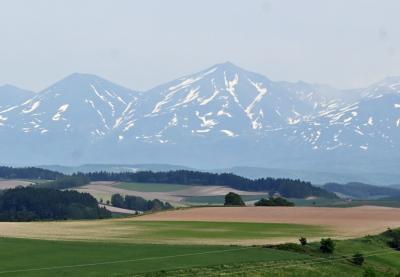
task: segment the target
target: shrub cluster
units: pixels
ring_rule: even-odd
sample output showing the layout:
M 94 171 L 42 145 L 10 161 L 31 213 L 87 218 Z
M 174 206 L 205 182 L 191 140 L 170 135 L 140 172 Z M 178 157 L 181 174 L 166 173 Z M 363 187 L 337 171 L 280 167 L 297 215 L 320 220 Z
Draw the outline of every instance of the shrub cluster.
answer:
M 293 203 L 289 201 L 284 198 L 280 197 L 275 197 L 277 198 L 271 198 L 267 199 L 263 198 L 256 202 L 255 203 L 254 205 L 257 206 L 294 206 L 294 203 Z
M 114 194 L 111 198 L 111 204 L 116 207 L 122 208 L 139 211 L 157 211 L 169 209 L 173 208 L 171 204 L 167 202 L 163 202 L 157 199 L 151 200 L 145 200 L 144 198 L 136 196 L 131 196 L 129 195 L 125 196 L 125 197 L 119 194 Z
M 245 204 L 240 195 L 237 194 L 232 192 L 229 192 L 229 193 L 225 195 L 225 199 L 224 204 L 226 206 L 245 206 Z
M 400 230 L 393 230 L 389 228 L 384 234 L 391 239 L 390 240 L 389 243 L 388 241 L 389 246 L 395 249 L 400 251 Z
M 334 249 L 335 249 L 335 245 L 334 241 L 330 238 L 326 238 L 328 239 L 321 239 L 320 244 L 320 249 L 323 253 L 327 253 L 329 254 L 333 253 Z

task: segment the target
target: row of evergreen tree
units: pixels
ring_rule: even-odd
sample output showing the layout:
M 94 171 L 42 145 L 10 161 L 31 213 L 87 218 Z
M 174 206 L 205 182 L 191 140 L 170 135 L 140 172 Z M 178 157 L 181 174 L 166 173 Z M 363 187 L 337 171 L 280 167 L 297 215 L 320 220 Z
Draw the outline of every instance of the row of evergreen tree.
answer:
M 316 196 L 330 198 L 337 198 L 334 194 L 327 191 L 321 188 L 313 186 L 310 182 L 306 182 L 296 179 L 296 180 L 285 178 L 262 178 L 254 180 L 229 173 L 222 173 L 222 174 L 203 172 L 184 170 L 179 170 L 175 171 L 161 172 L 143 171 L 132 173 L 127 172 L 123 173 L 97 172 L 84 174 L 92 181 L 117 181 L 128 182 L 151 183 L 181 184 L 188 185 L 198 185 L 209 186 L 213 185 L 220 186 L 228 186 L 237 189 L 247 191 L 265 191 L 270 193 L 271 195 L 277 192 L 284 197 L 293 198 L 304 198 L 310 196 Z
M 99 207 L 96 199 L 88 193 L 80 193 L 76 191 L 62 191 L 54 189 L 42 188 L 31 187 L 21 187 L 5 190 L 0 192 L 0 221 L 24 221 L 47 220 L 85 219 L 92 219 L 107 218 L 111 217 L 111 213 L 105 209 Z
M 45 169 L 33 167 L 25 167 L 17 168 L 5 166 L 0 166 L 0 178 L 9 179 L 35 179 L 50 180 L 54 180 L 63 176 L 65 176 L 61 173 Z
M 292 198 L 304 198 L 310 196 L 316 196 L 330 198 L 335 198 L 335 195 L 321 188 L 313 186 L 310 182 L 285 178 L 262 178 L 254 180 L 229 173 L 221 173 L 223 174 L 184 170 L 161 172 L 143 171 L 132 173 L 133 172 L 116 173 L 104 172 L 78 173 L 71 176 L 67 176 L 61 173 L 31 167 L 25 168 L 0 167 L 0 178 L 48 179 L 56 180 L 43 186 L 49 187 L 53 185 L 54 188 L 65 189 L 83 185 L 91 181 L 115 181 L 128 182 L 151 183 L 181 184 L 188 185 L 199 185 L 208 186 L 212 185 L 221 186 L 228 186 L 237 189 L 247 191 L 264 191 L 268 192 L 272 195 L 276 192 L 285 197 Z
M 73 174 L 75 175 L 68 176 L 64 176 L 60 177 L 55 180 L 43 183 L 38 185 L 38 187 L 45 188 L 62 189 L 66 189 L 83 186 L 90 183 L 90 179 L 86 176 L 81 174 Z

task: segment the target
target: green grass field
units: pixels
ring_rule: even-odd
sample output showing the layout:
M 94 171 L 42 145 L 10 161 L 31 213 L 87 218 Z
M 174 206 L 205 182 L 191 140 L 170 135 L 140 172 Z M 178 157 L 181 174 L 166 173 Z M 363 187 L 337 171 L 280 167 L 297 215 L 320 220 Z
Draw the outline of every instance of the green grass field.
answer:
M 368 200 L 352 200 L 351 202 L 339 199 L 328 199 L 324 198 L 312 199 L 298 199 L 290 198 L 289 200 L 297 206 L 313 207 L 311 206 L 320 207 L 341 207 L 345 208 L 369 205 L 387 207 L 395 207 L 400 208 L 400 201 L 392 200 L 388 199 Z
M 169 245 L 135 244 L 72 242 L 50 241 L 0 238 L 0 276 L 131 276 L 136 273 L 153 272 L 163 270 L 173 270 L 205 266 L 260 261 L 274 261 L 308 259 L 306 255 L 256 247 L 214 246 L 199 246 L 187 245 L 183 246 Z
M 289 248 L 285 250 L 280 250 L 260 247 L 179 245 L 133 244 L 89 242 L 74 242 L 0 238 L 0 276 L 127 276 L 261 276 L 324 276 L 328 277 L 347 276 L 362 276 L 367 268 L 373 269 L 377 276 L 397 277 L 400 270 L 400 252 L 388 247 L 387 243 L 388 239 L 382 235 L 342 241 L 336 241 L 336 246 L 334 254 L 322 254 L 319 250 L 319 243 L 312 243 L 305 247 Z M 361 266 L 357 266 L 351 263 L 351 256 L 358 252 L 363 253 L 366 262 Z
M 241 263 L 227 264 L 215 266 L 199 267 L 188 269 L 180 269 L 168 271 L 166 275 L 159 275 L 156 273 L 150 276 L 257 276 L 266 276 L 273 277 L 277 276 L 304 277 L 318 277 L 357 276 L 362 277 L 366 276 L 387 277 L 396 277 L 400 276 L 400 252 L 390 248 L 387 246 L 388 239 L 381 235 L 356 239 L 339 241 L 335 241 L 335 250 L 333 254 L 322 254 L 319 250 L 319 243 L 312 243 L 305 247 L 299 247 L 306 259 L 287 261 L 258 261 Z M 352 256 L 356 253 L 362 253 L 365 260 L 362 266 L 352 264 Z M 374 275 L 364 275 L 367 270 L 373 271 Z M 287 253 L 295 253 L 292 251 L 288 250 Z
M 334 205 L 336 207 L 352 207 L 369 205 L 387 207 L 392 207 L 399 208 L 400 206 L 400 201 L 396 200 L 384 199 L 381 199 L 377 200 L 354 200 L 350 202 L 343 203 L 339 203 Z
M 169 184 L 149 183 L 129 183 L 121 182 L 123 183 L 119 183 L 114 187 L 117 187 L 123 189 L 136 191 L 145 192 L 168 192 L 186 189 L 187 188 L 191 186 L 189 186 L 176 184 Z

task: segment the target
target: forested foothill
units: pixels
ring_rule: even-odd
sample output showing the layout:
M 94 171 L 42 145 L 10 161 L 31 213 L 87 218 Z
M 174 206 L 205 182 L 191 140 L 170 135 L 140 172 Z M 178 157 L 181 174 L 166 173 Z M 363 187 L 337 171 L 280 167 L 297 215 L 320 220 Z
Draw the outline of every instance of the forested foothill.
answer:
M 54 180 L 63 176 L 64 176 L 64 174 L 57 172 L 45 169 L 34 167 L 25 167 L 17 168 L 5 166 L 0 166 L 0 178 L 7 179 L 33 179 L 50 180 Z
M 305 198 L 310 196 L 314 196 L 328 198 L 337 198 L 335 194 L 319 187 L 314 186 L 309 182 L 285 178 L 262 178 L 253 180 L 229 173 L 220 173 L 222 174 L 183 170 L 163 172 L 141 171 L 133 173 L 132 172 L 116 173 L 104 172 L 78 173 L 70 175 L 65 175 L 61 173 L 33 167 L 22 168 L 0 167 L 0 178 L 39 179 L 55 180 L 42 186 L 63 189 L 71 188 L 84 185 L 92 181 L 117 181 L 126 182 L 149 183 L 179 184 L 186 185 L 211 186 L 227 186 L 235 189 L 247 191 L 263 191 L 267 192 L 271 195 L 278 192 L 282 197 L 293 198 Z
M 88 193 L 82 193 L 75 191 L 62 191 L 54 189 L 31 187 L 21 187 L 5 190 L 0 192 L 0 221 L 25 221 L 48 220 L 84 219 L 98 219 L 111 217 L 111 213 L 105 209 L 98 206 L 97 200 Z
M 227 186 L 235 189 L 247 191 L 264 191 L 271 194 L 278 193 L 284 197 L 291 198 L 303 198 L 313 196 L 332 198 L 337 198 L 335 194 L 318 187 L 313 186 L 310 182 L 283 178 L 262 178 L 253 180 L 229 173 L 224 173 L 220 174 L 185 170 L 179 170 L 175 171 L 161 172 L 142 171 L 134 173 L 128 172 L 122 173 L 97 172 L 84 174 L 92 181 L 117 181 L 126 182 L 149 183 L 181 184 L 186 185 L 211 186 Z

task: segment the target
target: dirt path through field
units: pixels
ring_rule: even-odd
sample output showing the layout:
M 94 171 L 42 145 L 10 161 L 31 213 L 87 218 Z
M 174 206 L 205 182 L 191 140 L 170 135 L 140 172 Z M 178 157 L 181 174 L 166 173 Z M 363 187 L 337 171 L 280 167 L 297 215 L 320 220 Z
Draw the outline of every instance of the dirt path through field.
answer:
M 368 206 L 363 207 L 345 208 L 298 207 L 214 207 L 194 208 L 163 212 L 141 216 L 131 220 L 142 220 L 146 221 L 150 220 L 159 221 L 201 221 L 244 222 L 286 223 L 301 224 L 318 225 L 327 227 L 335 231 L 339 236 L 348 237 L 354 237 L 379 233 L 389 228 L 396 228 L 400 227 L 400 209 Z

